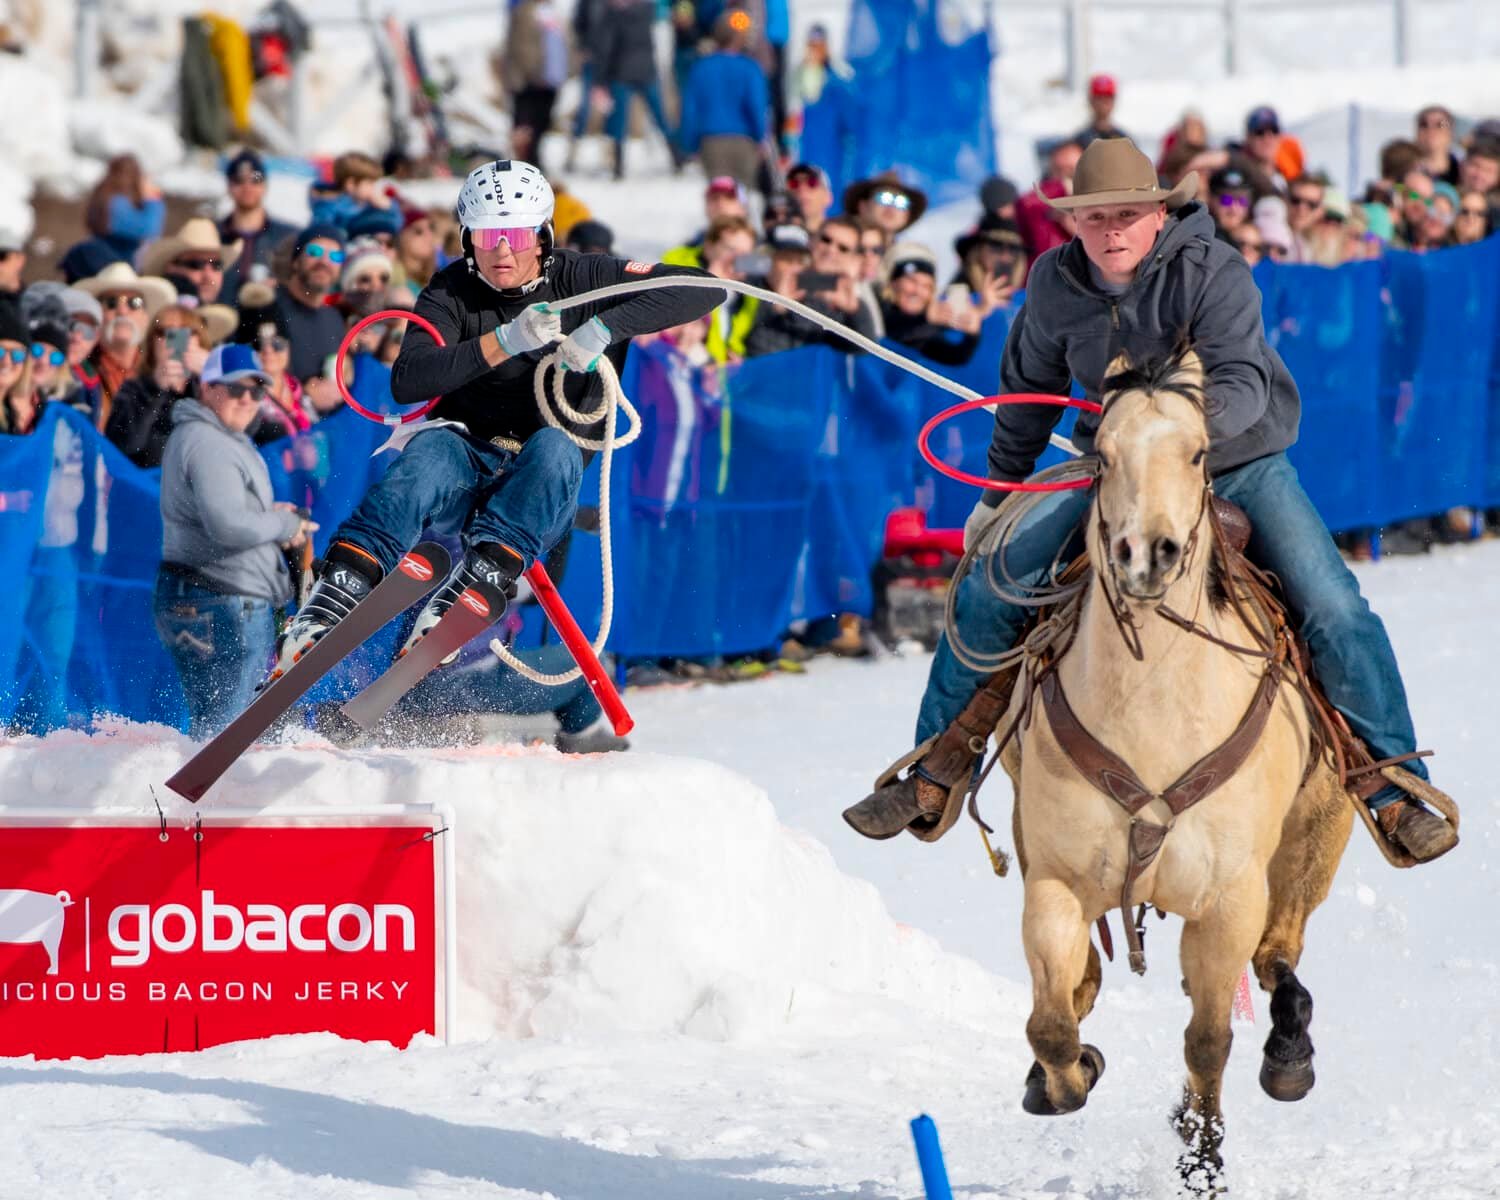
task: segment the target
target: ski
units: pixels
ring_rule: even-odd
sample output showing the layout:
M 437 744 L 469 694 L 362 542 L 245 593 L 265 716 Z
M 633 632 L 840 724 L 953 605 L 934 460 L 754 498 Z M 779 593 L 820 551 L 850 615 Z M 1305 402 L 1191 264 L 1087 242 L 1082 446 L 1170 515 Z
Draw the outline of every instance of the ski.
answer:
M 393 663 L 387 671 L 341 707 L 340 712 L 361 731 L 369 733 L 399 700 L 442 662 L 490 626 L 504 614 L 507 602 L 503 593 L 481 582 L 476 582 L 459 595 L 451 607 L 422 639 Z
M 441 545 L 425 541 L 409 552 L 345 618 L 339 621 L 281 676 L 267 685 L 244 711 L 167 780 L 167 786 L 190 801 L 197 802 L 242 753 L 318 681 L 352 651 L 407 608 L 428 594 L 450 571 L 450 556 Z

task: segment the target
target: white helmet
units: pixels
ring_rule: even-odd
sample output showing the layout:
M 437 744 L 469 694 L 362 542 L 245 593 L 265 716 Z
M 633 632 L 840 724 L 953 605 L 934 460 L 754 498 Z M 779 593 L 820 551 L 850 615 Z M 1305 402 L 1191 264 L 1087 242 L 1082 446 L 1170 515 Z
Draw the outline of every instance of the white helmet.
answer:
M 456 215 L 461 226 L 467 229 L 482 229 L 550 225 L 554 210 L 554 192 L 539 168 L 525 161 L 501 159 L 476 167 L 465 179 L 456 204 Z

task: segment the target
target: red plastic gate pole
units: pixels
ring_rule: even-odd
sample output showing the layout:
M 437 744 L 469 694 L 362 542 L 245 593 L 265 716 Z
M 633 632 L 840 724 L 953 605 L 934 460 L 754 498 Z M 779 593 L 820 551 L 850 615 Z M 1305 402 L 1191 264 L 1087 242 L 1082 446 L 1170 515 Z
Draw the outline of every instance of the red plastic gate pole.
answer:
M 544 612 L 579 666 L 584 679 L 610 721 L 617 736 L 624 736 L 634 728 L 634 722 L 613 683 L 597 658 L 590 643 L 577 624 L 540 561 L 536 561 L 524 574 Z

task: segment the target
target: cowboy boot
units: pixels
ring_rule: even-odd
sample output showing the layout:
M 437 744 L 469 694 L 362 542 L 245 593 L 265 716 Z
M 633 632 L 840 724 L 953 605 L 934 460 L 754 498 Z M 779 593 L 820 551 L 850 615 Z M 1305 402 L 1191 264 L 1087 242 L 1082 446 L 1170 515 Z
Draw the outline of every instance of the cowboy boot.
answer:
M 1386 804 L 1374 811 L 1377 821 L 1387 838 L 1408 853 L 1418 862 L 1429 862 L 1454 848 L 1459 841 L 1456 829 L 1440 816 L 1414 798 L 1403 798 Z
M 948 789 L 923 777 L 914 769 L 906 775 L 880 785 L 866 798 L 843 812 L 843 819 L 858 833 L 875 840 L 884 840 L 895 836 L 924 817 L 940 818 L 947 804 Z

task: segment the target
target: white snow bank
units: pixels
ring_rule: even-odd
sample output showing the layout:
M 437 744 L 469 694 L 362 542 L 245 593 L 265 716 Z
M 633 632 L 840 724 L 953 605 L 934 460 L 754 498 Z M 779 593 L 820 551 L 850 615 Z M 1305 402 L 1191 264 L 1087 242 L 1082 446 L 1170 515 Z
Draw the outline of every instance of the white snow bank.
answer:
M 728 770 L 704 762 L 647 755 L 589 758 L 508 747 L 423 752 L 341 751 L 307 742 L 253 750 L 211 793 L 202 810 L 211 821 L 214 805 L 273 810 L 277 805 L 318 806 L 444 803 L 455 811 L 459 947 L 459 1035 L 558 1036 L 579 1032 L 677 1032 L 715 1040 L 761 1041 L 786 1033 L 895 1033 L 910 1026 L 912 1007 L 941 1022 L 991 1027 L 1016 1021 L 1024 993 L 890 918 L 874 886 L 841 874 L 822 844 L 782 827 L 764 793 Z M 151 815 L 153 784 L 172 820 L 187 823 L 196 810 L 160 786 L 193 748 L 180 734 L 154 727 L 126 726 L 92 738 L 72 731 L 0 744 L 0 793 L 8 805 Z

